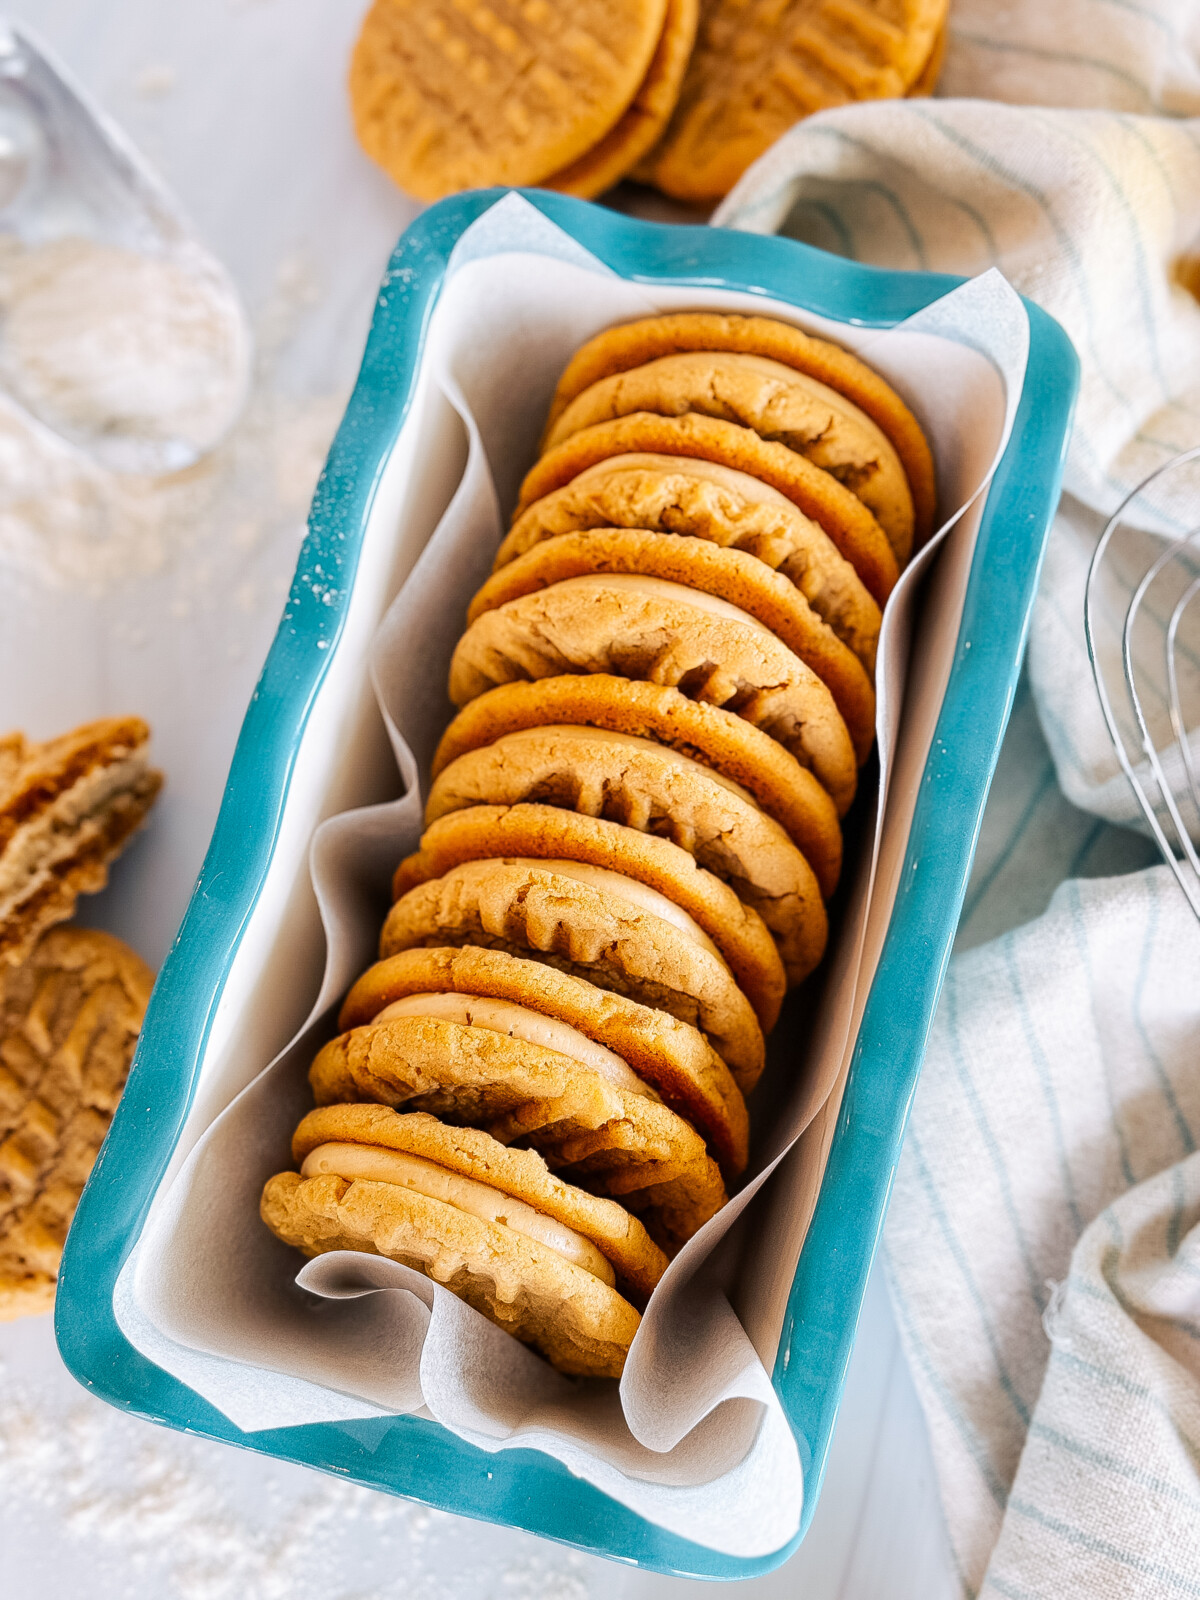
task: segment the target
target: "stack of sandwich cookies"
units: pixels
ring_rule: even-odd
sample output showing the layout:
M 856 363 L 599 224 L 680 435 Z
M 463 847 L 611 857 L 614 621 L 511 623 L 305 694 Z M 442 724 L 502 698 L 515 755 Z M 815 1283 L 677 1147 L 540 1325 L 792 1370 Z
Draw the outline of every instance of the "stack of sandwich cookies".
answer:
M 665 129 L 679 97 L 697 30 L 700 0 L 575 0 L 570 6 L 538 0 L 494 0 L 491 6 L 468 6 L 448 0 L 373 0 L 355 47 L 348 83 L 356 131 L 363 148 L 408 192 L 428 201 L 465 188 L 539 184 L 589 199 L 613 186 L 651 149 Z
M 569 363 L 493 573 L 473 600 L 450 667 L 449 696 L 459 709 L 435 753 L 420 847 L 397 866 L 378 961 L 349 992 L 336 1038 L 315 1059 L 310 1076 L 317 1105 L 368 1119 L 373 1106 L 410 1122 L 536 1158 L 564 1191 L 621 1207 L 669 1257 L 715 1214 L 747 1162 L 750 1094 L 786 994 L 820 963 L 842 859 L 841 825 L 874 740 L 874 661 L 884 600 L 934 514 L 928 448 L 905 402 L 855 356 L 769 319 L 690 314 L 649 319 L 598 336 Z M 303 1171 L 271 1179 L 263 1207 L 269 1225 L 310 1252 L 347 1246 L 380 1250 L 422 1267 L 568 1372 L 620 1371 L 581 1355 L 545 1302 L 545 1285 L 595 1260 L 573 1243 L 549 1277 L 527 1259 L 545 1233 L 489 1256 L 477 1239 L 500 1215 L 461 1201 L 472 1220 L 450 1230 L 385 1192 L 393 1170 L 373 1157 L 313 1156 L 298 1134 Z M 597 1233 L 583 1231 L 636 1301 L 640 1290 Z M 499 1188 L 566 1226 L 568 1215 L 505 1180 Z M 438 1179 L 419 1204 L 456 1206 L 458 1190 Z
M 778 0 L 752 7 L 741 0 L 497 0 L 480 6 L 457 0 L 373 0 L 353 54 L 349 91 L 356 130 L 364 148 L 404 189 L 427 200 L 464 188 L 534 183 L 591 199 L 628 175 L 683 200 L 710 203 L 727 192 L 747 166 L 790 126 L 812 112 L 856 100 L 932 94 L 945 53 L 947 0 Z

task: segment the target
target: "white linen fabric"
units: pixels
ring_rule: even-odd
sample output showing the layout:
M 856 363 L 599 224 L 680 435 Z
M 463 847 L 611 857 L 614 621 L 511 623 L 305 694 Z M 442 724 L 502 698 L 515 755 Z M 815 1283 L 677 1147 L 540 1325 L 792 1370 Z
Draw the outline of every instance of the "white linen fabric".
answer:
M 884 1246 L 898 1322 L 931 1434 L 947 1527 L 964 1594 L 1019 1600 L 1200 1594 L 1200 926 L 1146 840 L 1113 825 L 1135 822 L 1137 809 L 1113 755 L 1091 681 L 1081 620 L 1087 567 L 1105 519 L 1143 476 L 1200 437 L 1200 7 L 1182 0 L 954 1 L 942 95 L 964 97 L 846 107 L 803 122 L 750 170 L 713 219 L 724 226 L 783 233 L 879 265 L 973 273 L 994 265 L 1063 324 L 1081 357 L 1081 390 L 1064 485 L 1032 623 L 1028 666 L 1001 761 L 895 1188 Z M 1178 493 L 1155 508 L 1175 523 L 1197 511 Z

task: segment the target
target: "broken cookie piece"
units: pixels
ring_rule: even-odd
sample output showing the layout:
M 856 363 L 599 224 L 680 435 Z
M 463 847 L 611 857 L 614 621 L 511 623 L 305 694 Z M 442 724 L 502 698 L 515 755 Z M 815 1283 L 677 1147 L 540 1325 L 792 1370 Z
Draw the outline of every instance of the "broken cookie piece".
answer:
M 99 891 L 107 882 L 107 866 L 143 821 L 162 784 L 162 775 L 148 764 L 149 727 L 137 716 L 100 720 L 48 741 L 34 744 L 17 732 L 0 739 L 0 966 L 22 963 L 45 930 L 72 915 L 79 894 Z

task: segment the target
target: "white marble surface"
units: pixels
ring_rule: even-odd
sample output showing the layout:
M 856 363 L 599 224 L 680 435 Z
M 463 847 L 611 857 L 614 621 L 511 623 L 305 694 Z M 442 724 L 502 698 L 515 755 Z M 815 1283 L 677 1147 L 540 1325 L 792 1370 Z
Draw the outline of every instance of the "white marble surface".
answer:
M 96 595 L 68 586 L 37 598 L 35 627 L 29 592 L 0 584 L 0 723 L 45 735 L 86 716 L 134 708 L 151 719 L 170 786 L 152 826 L 124 861 L 115 886 L 88 908 L 88 919 L 123 933 L 153 961 L 160 961 L 187 897 L 217 805 L 241 715 L 271 636 L 300 537 L 308 471 L 351 384 L 383 261 L 414 209 L 359 153 L 350 132 L 343 87 L 345 61 L 364 0 L 20 0 L 9 13 L 36 28 L 165 173 L 208 243 L 230 267 L 256 319 L 274 387 L 295 407 L 296 451 L 279 455 L 281 513 L 249 532 L 218 526 L 212 549 L 167 551 L 162 567 Z M 699 1586 L 604 1563 L 529 1537 L 422 1510 L 305 1471 L 155 1428 L 106 1408 L 76 1386 L 59 1364 L 48 1317 L 0 1327 L 0 1534 L 6 1593 L 139 1600 L 308 1600 L 507 1596 L 514 1600 L 683 1596 Z M 923 1428 L 878 1272 L 869 1290 L 822 1498 L 807 1542 L 785 1569 L 729 1593 L 818 1600 L 933 1600 L 954 1593 Z

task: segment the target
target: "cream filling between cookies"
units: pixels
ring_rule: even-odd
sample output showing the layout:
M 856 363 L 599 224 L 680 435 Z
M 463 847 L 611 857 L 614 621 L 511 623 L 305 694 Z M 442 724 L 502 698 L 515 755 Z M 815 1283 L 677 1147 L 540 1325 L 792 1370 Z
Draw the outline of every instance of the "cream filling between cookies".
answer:
M 570 588 L 578 590 L 586 587 L 601 592 L 615 589 L 688 606 L 722 619 L 741 623 L 776 642 L 776 636 L 763 623 L 746 611 L 708 592 L 669 580 L 637 574 L 597 574 L 593 573 L 563 580 L 551 587 L 558 589 Z
M 558 1052 L 601 1075 L 618 1088 L 658 1101 L 659 1096 L 634 1073 L 621 1057 L 567 1023 L 511 1001 L 452 992 L 412 994 L 389 1004 L 371 1020 L 376 1023 L 407 1016 L 422 1016 L 489 1029 L 522 1041 Z
M 87 772 L 30 821 L 17 829 L 0 855 L 0 918 L 7 914 L 31 894 L 54 868 L 76 856 L 81 842 L 79 830 L 116 795 L 133 789 L 147 770 L 147 757 L 139 751 L 119 761 L 100 765 Z
M 611 1264 L 593 1242 L 570 1227 L 487 1184 L 452 1172 L 423 1157 L 379 1147 L 332 1141 L 312 1150 L 301 1165 L 301 1176 L 307 1179 L 328 1174 L 349 1181 L 359 1180 L 395 1184 L 491 1223 L 505 1227 L 551 1250 L 565 1260 L 612 1287 L 617 1280 Z
M 622 901 L 673 926 L 690 940 L 723 962 L 718 948 L 691 916 L 666 896 L 653 888 L 613 870 L 559 858 L 513 858 L 504 858 L 518 865 L 536 868 L 574 879 L 598 890 L 605 895 Z

